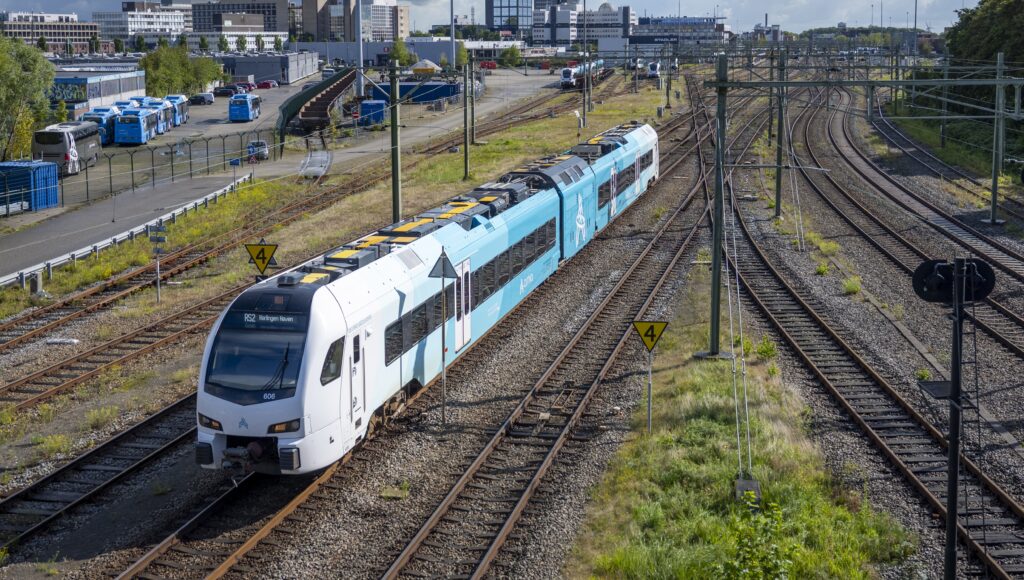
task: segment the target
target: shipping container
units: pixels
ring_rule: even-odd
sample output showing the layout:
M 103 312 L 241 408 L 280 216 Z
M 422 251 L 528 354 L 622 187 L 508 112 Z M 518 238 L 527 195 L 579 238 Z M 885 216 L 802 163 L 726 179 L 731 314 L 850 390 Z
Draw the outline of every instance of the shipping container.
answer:
M 420 103 L 427 103 L 443 99 L 447 99 L 461 95 L 462 91 L 462 83 L 450 83 L 438 81 L 422 82 L 399 82 L 399 94 L 403 102 Z M 380 100 L 390 100 L 390 85 L 373 85 L 373 98 Z
M 0 215 L 24 211 L 35 211 L 57 206 L 59 202 L 59 186 L 57 170 L 57 164 L 51 162 L 35 161 L 12 161 L 0 163 Z
M 385 121 L 385 115 L 387 111 L 387 102 L 383 100 L 365 100 L 360 103 L 360 114 L 359 125 L 372 125 L 383 124 Z

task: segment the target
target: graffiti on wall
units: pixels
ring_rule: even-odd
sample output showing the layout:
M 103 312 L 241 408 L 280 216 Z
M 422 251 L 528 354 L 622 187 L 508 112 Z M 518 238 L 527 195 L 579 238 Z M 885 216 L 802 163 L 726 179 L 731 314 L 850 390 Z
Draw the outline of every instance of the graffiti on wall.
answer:
M 50 90 L 50 97 L 51 101 L 56 101 L 63 100 L 67 102 L 87 101 L 86 84 L 58 83 L 53 84 Z

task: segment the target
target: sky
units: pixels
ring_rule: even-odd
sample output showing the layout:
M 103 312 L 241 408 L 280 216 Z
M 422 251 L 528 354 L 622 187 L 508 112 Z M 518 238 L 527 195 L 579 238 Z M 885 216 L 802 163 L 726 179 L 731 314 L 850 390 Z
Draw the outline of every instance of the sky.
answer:
M 796 32 L 816 27 L 833 26 L 841 20 L 852 26 L 867 26 L 872 19 L 872 6 L 874 2 L 874 24 L 879 24 L 881 6 L 877 0 L 737 0 L 732 2 L 722 2 L 717 5 L 717 13 L 725 17 L 734 31 L 750 30 L 757 22 L 763 22 L 765 12 L 769 12 L 769 24 L 781 24 L 784 30 Z M 20 10 L 54 12 L 75 12 L 83 19 L 88 19 L 93 11 L 120 11 L 120 0 L 0 0 L 0 10 Z M 956 9 L 976 6 L 978 0 L 918 0 L 918 26 L 938 32 L 956 21 Z M 715 3 L 675 2 L 660 0 L 610 0 L 614 7 L 628 3 L 639 15 L 675 15 L 681 8 L 682 14 L 691 16 L 710 15 L 716 12 Z M 399 0 L 411 4 L 411 17 L 414 29 L 425 30 L 433 24 L 448 22 L 449 0 Z M 914 0 L 884 0 L 885 25 L 906 26 L 908 10 L 913 23 Z M 484 21 L 484 0 L 455 0 L 455 13 L 468 15 L 472 6 L 476 7 L 476 22 Z M 603 0 L 589 0 L 595 7 Z

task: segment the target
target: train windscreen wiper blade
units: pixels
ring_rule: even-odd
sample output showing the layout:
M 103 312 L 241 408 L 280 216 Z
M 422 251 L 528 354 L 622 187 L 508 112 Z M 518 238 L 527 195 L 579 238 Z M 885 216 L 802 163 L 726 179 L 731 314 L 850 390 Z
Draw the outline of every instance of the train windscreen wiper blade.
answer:
M 288 342 L 282 359 L 270 380 L 263 386 L 263 390 L 271 390 L 283 388 L 284 373 L 289 363 L 290 342 Z M 275 387 L 275 382 L 278 385 Z

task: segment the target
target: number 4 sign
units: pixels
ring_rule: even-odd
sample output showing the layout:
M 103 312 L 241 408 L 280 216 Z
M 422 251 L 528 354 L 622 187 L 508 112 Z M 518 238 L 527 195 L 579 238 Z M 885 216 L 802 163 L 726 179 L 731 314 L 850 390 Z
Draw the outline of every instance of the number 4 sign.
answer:
M 648 362 L 647 417 L 647 431 L 649 436 L 652 432 L 652 394 L 653 387 L 652 378 L 653 350 L 660 339 L 668 324 L 667 322 L 659 321 L 634 321 L 633 326 L 641 338 L 649 353 Z
M 245 244 L 245 247 L 250 256 L 249 263 L 255 264 L 261 275 L 264 274 L 268 266 L 277 266 L 277 262 L 273 259 L 278 246 L 277 244 L 269 244 L 262 238 L 258 244 Z

